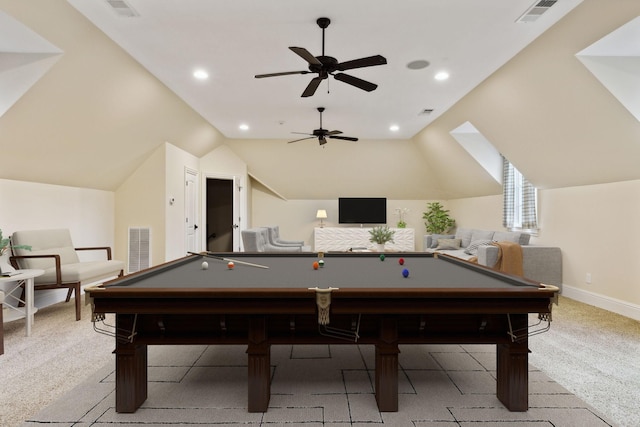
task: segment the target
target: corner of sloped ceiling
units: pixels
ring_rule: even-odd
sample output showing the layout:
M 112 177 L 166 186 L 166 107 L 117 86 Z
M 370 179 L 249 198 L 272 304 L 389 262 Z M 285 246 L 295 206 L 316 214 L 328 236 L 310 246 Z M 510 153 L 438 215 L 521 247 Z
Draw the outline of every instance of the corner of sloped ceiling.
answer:
M 428 166 L 437 178 L 441 196 L 436 198 L 445 200 L 501 194 L 502 189 L 492 176 L 458 143 L 451 133 L 457 126 L 447 121 L 447 112 L 414 136 L 412 140 L 419 148 L 423 154 Z
M 3 28 L 3 46 L 0 50 L 0 87 L 3 95 L 0 99 L 0 117 L 19 99 L 55 64 L 63 53 L 63 51 L 14 18 L 0 10 L 0 28 Z
M 270 187 L 259 178 L 254 175 L 250 172 L 248 174 L 250 181 L 250 187 L 254 190 L 260 191 L 264 193 L 270 194 L 284 201 L 288 201 L 285 197 L 277 192 L 277 191 Z

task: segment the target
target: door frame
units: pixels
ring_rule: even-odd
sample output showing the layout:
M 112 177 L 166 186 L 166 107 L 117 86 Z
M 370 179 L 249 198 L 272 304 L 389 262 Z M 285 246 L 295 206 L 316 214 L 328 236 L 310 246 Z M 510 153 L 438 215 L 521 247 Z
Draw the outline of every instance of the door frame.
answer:
M 233 187 L 233 224 L 238 226 L 234 228 L 233 235 L 233 245 L 234 251 L 243 251 L 243 246 L 241 236 L 241 231 L 246 228 L 247 208 L 247 194 L 245 182 L 245 178 L 241 176 L 215 173 L 211 172 L 201 173 L 201 183 L 200 187 L 201 191 L 201 218 L 206 218 L 207 210 L 207 179 L 228 180 L 232 181 Z M 206 225 L 200 228 L 199 240 L 201 244 L 202 250 L 207 250 L 206 245 Z
M 195 244 L 193 250 L 196 251 L 201 247 L 201 235 L 198 231 L 198 229 L 203 227 L 198 226 L 201 216 L 199 218 L 198 196 L 200 189 L 201 183 L 199 178 L 200 174 L 198 170 L 187 167 L 184 170 L 185 194 L 184 213 L 185 223 L 184 236 L 185 242 L 184 242 L 186 250 L 191 250 L 188 245 L 189 209 L 189 204 L 194 203 L 195 205 L 193 211 L 195 218 L 191 218 L 191 221 L 196 228 L 194 231 Z M 193 182 L 196 187 L 192 194 L 195 200 L 189 200 L 189 193 L 186 189 L 189 176 L 193 177 Z

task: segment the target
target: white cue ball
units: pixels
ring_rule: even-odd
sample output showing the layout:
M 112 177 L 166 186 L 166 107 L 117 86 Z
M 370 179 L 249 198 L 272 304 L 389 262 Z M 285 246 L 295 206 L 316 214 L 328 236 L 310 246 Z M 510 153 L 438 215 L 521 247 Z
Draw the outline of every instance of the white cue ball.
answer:
M 208 268 L 208 263 L 205 261 L 203 261 L 201 265 L 201 267 L 203 270 L 207 270 Z

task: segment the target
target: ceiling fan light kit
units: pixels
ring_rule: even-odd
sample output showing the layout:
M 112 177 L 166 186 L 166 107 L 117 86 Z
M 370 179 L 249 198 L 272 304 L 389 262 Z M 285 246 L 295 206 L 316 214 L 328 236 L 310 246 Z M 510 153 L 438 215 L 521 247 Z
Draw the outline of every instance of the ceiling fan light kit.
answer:
M 320 83 L 331 75 L 337 80 L 353 86 L 365 91 L 370 92 L 376 89 L 378 85 L 342 72 L 348 70 L 373 66 L 383 65 L 387 63 L 386 58 L 380 55 L 376 55 L 343 62 L 339 62 L 336 58 L 325 55 L 325 30 L 331 22 L 329 18 L 323 17 L 316 21 L 318 25 L 322 30 L 322 54 L 316 57 L 303 47 L 289 47 L 289 49 L 305 60 L 308 64 L 308 70 L 283 72 L 255 75 L 255 78 L 262 78 L 289 75 L 314 73 L 319 75 L 311 80 L 301 95 L 303 97 L 309 97 L 314 95 Z

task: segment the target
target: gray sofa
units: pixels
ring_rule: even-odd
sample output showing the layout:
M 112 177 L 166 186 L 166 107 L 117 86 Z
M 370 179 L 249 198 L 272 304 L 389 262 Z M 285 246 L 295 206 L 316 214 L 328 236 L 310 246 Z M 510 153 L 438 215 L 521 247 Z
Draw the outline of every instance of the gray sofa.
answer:
M 498 257 L 498 247 L 490 243 L 492 242 L 506 241 L 518 243 L 522 246 L 523 260 L 523 273 L 524 277 L 547 284 L 562 287 L 562 256 L 560 248 L 534 245 L 529 245 L 530 234 L 518 232 L 491 231 L 463 228 L 458 228 L 454 234 L 442 235 L 424 235 L 424 250 L 428 252 L 440 252 L 465 259 L 477 257 L 478 263 L 482 265 L 492 267 L 496 264 Z

